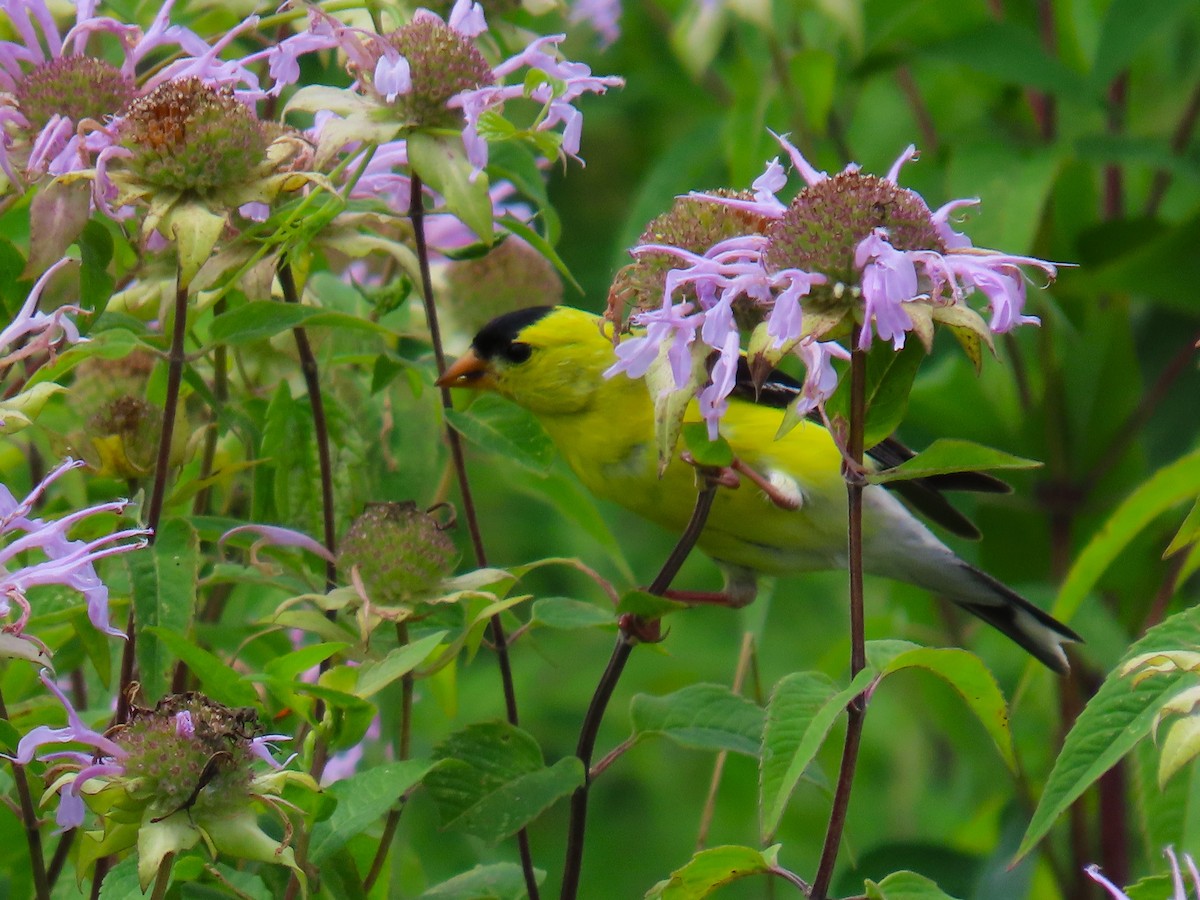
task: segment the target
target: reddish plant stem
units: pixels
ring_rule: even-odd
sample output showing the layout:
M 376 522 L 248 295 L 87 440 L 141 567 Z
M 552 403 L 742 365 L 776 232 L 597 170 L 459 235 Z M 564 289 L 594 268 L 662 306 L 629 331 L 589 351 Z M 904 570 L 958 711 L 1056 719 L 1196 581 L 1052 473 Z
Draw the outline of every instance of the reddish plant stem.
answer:
M 585 775 L 584 782 L 572 795 L 560 900 L 575 900 L 579 886 L 586 825 L 588 798 L 591 780 L 590 767 L 599 728 L 609 701 L 637 640 L 623 624 L 607 667 L 597 685 L 582 724 L 576 754 L 582 763 Z M 700 492 L 689 524 L 648 590 L 650 594 L 663 595 L 698 539 L 710 512 L 717 488 L 716 484 L 707 480 Z
M 430 274 L 429 257 L 425 231 L 425 217 L 422 178 L 412 171 L 409 210 L 421 279 L 421 291 L 437 372 L 440 377 L 446 370 L 446 361 Z M 446 433 L 462 501 L 464 513 L 477 567 L 487 566 L 487 557 L 468 475 L 463 448 L 458 433 L 447 424 Z M 500 614 L 492 616 L 489 625 L 501 678 L 507 721 L 514 726 L 519 725 L 519 714 L 507 640 Z M 540 900 L 527 830 L 523 828 L 516 834 L 524 879 L 529 900 Z M 453 403 L 449 387 L 440 387 L 440 398 L 444 410 L 452 409 Z
M 866 352 L 855 348 L 852 354 L 850 372 L 850 419 L 846 448 L 851 462 L 842 466 L 848 493 L 848 548 L 851 638 L 851 680 L 866 666 L 865 646 L 863 570 L 862 565 L 862 495 L 865 482 L 862 468 L 864 448 Z M 832 878 L 845 824 L 861 740 L 866 708 L 865 697 L 859 696 L 847 705 L 847 732 L 825 840 L 810 896 L 812 900 L 825 900 Z M 851 344 L 858 347 L 858 327 L 852 334 Z
M 146 525 L 151 531 L 146 552 L 153 552 L 151 548 L 156 540 L 165 500 L 171 449 L 186 353 L 184 353 L 188 302 L 188 286 L 182 281 L 182 272 L 177 272 L 176 288 L 171 346 L 168 355 L 168 378 L 152 489 L 147 512 Z M 122 724 L 128 719 L 130 699 L 128 693 L 135 676 L 136 644 L 136 627 L 135 604 L 131 602 L 127 622 L 125 646 L 123 651 L 114 724 Z
M 1107 220 L 1120 219 L 1124 214 L 1123 172 L 1120 164 L 1110 163 L 1104 168 L 1104 185 L 1103 218 Z M 1124 129 L 1129 77 L 1129 73 L 1126 69 L 1118 75 L 1109 86 L 1108 95 L 1107 129 L 1109 134 L 1119 135 Z
M 1178 156 L 1184 153 L 1190 143 L 1194 129 L 1200 116 L 1200 81 L 1194 88 L 1170 142 L 1171 154 Z M 1159 208 L 1172 179 L 1171 173 L 1165 169 L 1160 169 L 1155 172 L 1146 202 L 1144 213 L 1149 219 L 1157 216 Z
M 50 885 L 45 864 L 44 853 L 37 815 L 34 807 L 24 766 L 10 760 L 12 773 L 18 796 L 22 822 L 29 850 L 31 873 L 37 900 L 50 900 Z M 2 695 L 0 693 L 0 719 L 9 721 L 9 714 Z

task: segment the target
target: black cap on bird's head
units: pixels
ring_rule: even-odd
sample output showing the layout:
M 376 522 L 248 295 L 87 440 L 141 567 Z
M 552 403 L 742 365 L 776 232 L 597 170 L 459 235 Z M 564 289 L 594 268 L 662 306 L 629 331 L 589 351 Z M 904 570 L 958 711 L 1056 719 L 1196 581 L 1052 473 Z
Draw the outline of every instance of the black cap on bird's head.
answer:
M 521 309 L 499 316 L 483 327 L 473 339 L 470 350 L 457 360 L 436 382 L 439 387 L 488 387 L 490 364 L 495 361 L 522 363 L 530 357 L 531 349 L 529 345 L 518 340 L 519 335 L 528 327 L 546 316 L 556 308 L 551 306 L 536 306 Z

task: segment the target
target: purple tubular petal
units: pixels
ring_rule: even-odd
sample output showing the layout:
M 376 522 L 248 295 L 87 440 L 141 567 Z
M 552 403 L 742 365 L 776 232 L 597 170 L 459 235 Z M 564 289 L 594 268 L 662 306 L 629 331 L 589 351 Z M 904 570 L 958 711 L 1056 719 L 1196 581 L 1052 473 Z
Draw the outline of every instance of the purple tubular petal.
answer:
M 324 546 L 308 536 L 293 530 L 276 526 L 250 524 L 233 528 L 223 534 L 219 540 L 218 546 L 222 545 L 231 537 L 238 534 L 247 533 L 260 535 L 263 540 L 259 542 L 274 546 L 297 547 L 312 553 L 327 561 L 334 561 L 333 557 Z
M 808 185 L 812 186 L 829 178 L 826 172 L 816 170 L 804 157 L 797 148 L 787 140 L 787 135 L 781 135 L 770 132 L 787 152 L 795 168 Z
M 1108 879 L 1102 875 L 1098 866 L 1094 864 L 1084 868 L 1084 872 L 1094 881 L 1102 885 L 1108 892 L 1112 900 L 1130 900 L 1130 898 Z
M 465 0 L 456 0 L 449 16 L 448 24 L 450 28 L 467 37 L 475 37 L 488 30 L 483 8 L 481 4 Z
M 885 180 L 893 184 L 898 184 L 898 179 L 900 170 L 904 164 L 910 161 L 914 161 L 919 158 L 919 154 L 914 144 L 910 144 L 901 154 L 893 164 L 885 178 Z
M 714 441 L 719 437 L 719 421 L 728 409 L 727 398 L 733 388 L 736 379 L 737 365 L 740 354 L 739 335 L 735 328 L 727 335 L 724 344 L 720 349 L 720 355 L 712 368 L 711 382 L 699 395 L 698 404 L 702 417 L 706 420 L 709 440 Z

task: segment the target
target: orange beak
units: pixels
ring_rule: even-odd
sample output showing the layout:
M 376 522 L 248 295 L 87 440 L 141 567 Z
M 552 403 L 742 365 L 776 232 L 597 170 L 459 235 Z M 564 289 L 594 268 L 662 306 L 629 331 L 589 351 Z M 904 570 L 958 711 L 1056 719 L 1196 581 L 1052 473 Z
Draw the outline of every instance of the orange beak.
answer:
M 476 355 L 473 350 L 468 350 L 437 379 L 435 384 L 441 388 L 457 387 L 481 390 L 494 389 L 494 382 L 487 362 Z

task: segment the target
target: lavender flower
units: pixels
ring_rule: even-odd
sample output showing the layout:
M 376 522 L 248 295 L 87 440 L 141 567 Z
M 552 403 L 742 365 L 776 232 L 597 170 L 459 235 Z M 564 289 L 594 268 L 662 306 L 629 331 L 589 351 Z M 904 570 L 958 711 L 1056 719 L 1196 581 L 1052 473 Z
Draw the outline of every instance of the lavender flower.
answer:
M 1173 848 L 1169 846 L 1163 851 L 1170 861 L 1173 892 L 1168 900 L 1189 900 L 1189 891 L 1184 882 L 1180 865 Z M 1083 870 L 1092 880 L 1102 885 L 1113 900 L 1131 900 L 1130 896 L 1102 875 L 1097 865 L 1089 865 Z M 1191 887 L 1196 891 L 1196 896 L 1200 898 L 1200 873 L 1191 854 L 1184 853 L 1183 858 L 1191 878 Z
M 633 323 L 646 327 L 646 334 L 628 339 L 618 350 L 619 362 L 606 373 L 641 377 L 663 346 L 674 377 L 673 391 L 689 390 L 695 336 L 715 355 L 710 378 L 697 392 L 710 434 L 715 438 L 732 382 L 728 375 L 740 352 L 739 329 L 753 329 L 751 370 L 762 377 L 789 352 L 803 359 L 808 375 L 791 417 L 792 421 L 823 403 L 838 383 L 830 360 L 847 357 L 847 350 L 829 340 L 857 332 L 856 348 L 866 350 L 877 337 L 899 350 L 911 332 L 930 348 L 935 322 L 951 324 L 970 353 L 997 334 L 1038 319 L 1024 314 L 1027 268 L 1039 270 L 1050 281 L 1058 274 L 1055 263 L 977 248 L 949 225 L 952 212 L 977 200 L 954 200 L 933 213 L 919 195 L 896 184 L 901 167 L 917 155 L 910 145 L 883 178 L 864 174 L 853 164 L 832 178 L 812 165 L 782 136 L 779 141 L 806 185 L 788 205 L 777 198 L 787 181 L 778 157 L 770 162 L 749 193 L 691 194 L 679 209 L 694 217 L 696 204 L 714 204 L 741 218 L 745 230 L 730 235 L 731 218 L 706 227 L 714 239 L 702 246 L 694 238 L 704 230 L 674 222 L 666 230 L 684 239 L 680 244 L 658 238 L 654 225 L 631 252 L 637 262 L 652 256 L 658 268 L 619 276 L 610 300 L 610 317 L 619 320 L 612 307 L 633 303 Z M 991 318 L 986 324 L 966 301 L 981 294 Z
M 36 759 L 55 762 L 58 774 L 45 796 L 60 796 L 56 818 L 60 830 L 82 826 L 88 804 L 102 815 L 103 839 L 115 853 L 137 845 L 139 878 L 144 891 L 153 879 L 163 859 L 204 841 L 212 850 L 234 857 L 284 865 L 299 873 L 291 848 L 260 830 L 255 804 L 264 805 L 285 820 L 285 832 L 291 834 L 279 795 L 290 782 L 317 791 L 317 785 L 308 774 L 283 769 L 272 757 L 270 744 L 288 739 L 285 735 L 258 735 L 257 715 L 252 708 L 232 709 L 195 692 L 164 696 L 153 709 L 134 706 L 125 727 L 105 735 L 85 725 L 67 698 L 43 670 L 42 681 L 64 706 L 68 721 L 66 728 L 35 727 L 19 743 L 14 761 L 25 765 Z M 78 743 L 90 749 L 40 752 L 49 745 Z M 272 770 L 262 775 L 254 770 L 255 761 L 267 762 Z
M 575 0 L 570 7 L 568 19 L 571 24 L 587 23 L 599 35 L 601 48 L 607 48 L 620 37 L 619 21 L 621 13 L 621 0 Z
M 32 507 L 54 482 L 68 471 L 84 464 L 68 458 L 53 470 L 19 503 L 6 486 L 0 484 L 0 537 L 6 541 L 0 548 L 0 616 L 8 617 L 15 606 L 19 612 L 17 620 L 3 627 L 6 633 L 21 637 L 31 612 L 27 591 L 31 588 L 48 585 L 60 585 L 79 592 L 86 600 L 89 619 L 95 628 L 108 634 L 119 636 L 124 633 L 108 624 L 108 589 L 96 572 L 93 563 L 106 557 L 145 547 L 148 529 L 125 529 L 91 541 L 69 540 L 65 535 L 74 525 L 94 515 L 123 512 L 128 501 L 111 501 L 82 509 L 52 521 L 31 517 Z M 18 564 L 22 554 L 38 552 L 43 558 L 39 561 Z

